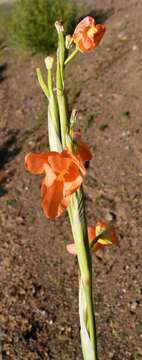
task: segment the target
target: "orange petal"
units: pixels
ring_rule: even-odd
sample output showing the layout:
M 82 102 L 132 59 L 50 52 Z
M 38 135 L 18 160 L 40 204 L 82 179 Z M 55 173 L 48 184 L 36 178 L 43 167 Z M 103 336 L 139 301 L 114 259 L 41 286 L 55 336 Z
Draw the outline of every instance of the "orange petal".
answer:
M 70 200 L 70 196 L 65 196 L 62 201 L 58 208 L 58 212 L 57 216 L 60 216 L 66 209 L 68 205 Z
M 96 227 L 92 226 L 93 225 L 88 225 L 87 230 L 88 230 L 88 234 L 89 242 L 90 244 L 94 239 L 95 241 L 96 235 Z M 94 252 L 95 252 L 100 249 L 103 245 L 99 243 L 98 242 L 98 241 L 93 245 L 92 250 Z
M 96 46 L 94 44 L 93 39 L 90 39 L 90 38 L 86 36 L 82 36 L 82 40 L 81 38 L 77 43 L 77 46 L 81 52 L 87 52 L 95 48 Z
M 98 238 L 100 234 L 100 239 L 105 239 L 105 238 L 112 242 L 110 243 L 112 244 L 108 244 L 107 242 L 103 244 L 99 243 L 99 238 L 97 242 L 97 243 L 94 244 L 92 248 L 93 251 L 96 251 L 101 248 L 105 246 L 111 246 L 113 244 L 118 244 L 118 240 L 116 235 L 115 228 L 112 226 L 110 226 L 106 223 L 100 220 L 97 220 L 96 225 L 96 235 Z M 104 231 L 104 235 L 102 234 Z
M 45 182 L 45 184 L 47 187 L 51 186 L 56 179 L 57 177 L 55 173 L 54 173 L 52 169 L 49 165 L 50 164 L 45 164 L 44 166 L 44 170 L 46 175 L 44 180 Z
M 78 176 L 80 173 L 79 169 L 77 165 L 78 164 L 75 164 L 72 160 L 70 164 L 70 165 L 67 171 L 64 175 L 64 181 L 67 182 L 71 182 L 75 180 Z
M 118 244 L 118 241 L 116 233 L 114 226 L 112 226 L 103 221 L 99 220 L 97 220 L 96 225 L 96 236 L 100 236 L 98 235 L 100 234 L 104 231 L 106 232 L 106 236 L 104 236 L 109 238 L 107 239 L 110 239 L 113 244 Z
M 95 239 L 96 235 L 96 228 L 94 226 L 90 225 L 88 225 L 87 230 L 88 230 L 88 234 L 89 242 L 91 242 Z
M 107 223 L 101 220 L 97 220 L 96 223 L 96 228 L 95 226 L 96 230 L 96 236 L 99 236 L 103 231 L 107 231 L 106 230 L 108 226 L 109 225 L 105 224 Z
M 92 249 L 93 252 L 95 252 L 103 247 L 104 246 L 97 241 L 93 246 Z
M 72 161 L 75 165 L 76 163 L 76 165 L 81 172 L 83 176 L 84 175 L 85 177 L 86 173 L 86 170 L 81 159 L 76 156 L 76 154 L 74 154 L 68 151 L 69 150 L 65 150 L 62 152 L 62 156 L 65 158 L 67 158 L 71 160 L 70 164 L 69 162 L 68 164 L 69 168 L 67 169 L 69 169 L 71 165 L 72 167 Z
M 91 160 L 92 156 L 89 148 L 88 145 L 81 141 L 77 141 L 77 147 L 76 156 L 80 156 L 81 160 L 83 161 L 87 161 Z
M 61 152 L 63 153 L 59 153 L 53 152 L 49 154 L 48 162 L 51 167 L 52 168 L 54 172 L 58 173 L 62 173 L 61 172 L 68 169 L 70 165 L 72 160 L 71 157 L 70 153 L 66 151 Z
M 42 183 L 41 192 L 41 205 L 43 209 L 45 214 L 48 218 L 52 219 L 58 216 L 59 216 L 60 211 L 59 210 L 61 204 L 63 200 L 63 182 L 61 181 L 55 180 L 53 184 L 49 187 L 46 186 L 46 183 L 45 178 Z
M 76 41 L 78 38 L 78 34 L 81 32 L 87 31 L 85 30 L 90 27 L 94 27 L 96 24 L 95 19 L 93 17 L 89 16 L 85 17 L 82 21 L 81 20 L 75 29 L 73 36 L 73 40 Z
M 75 155 L 71 153 L 71 156 L 72 160 L 77 166 L 81 172 L 84 177 L 86 174 L 86 170 L 83 164 L 83 161 L 79 158 L 81 157 L 78 157 Z
M 80 155 L 80 159 L 83 161 L 86 161 L 91 160 L 92 157 L 91 152 L 88 145 L 82 141 L 81 132 L 77 131 L 79 132 L 74 132 L 73 137 L 74 140 L 77 145 L 77 147 L 76 154 L 75 154 L 78 158 Z
M 28 171 L 34 174 L 40 174 L 44 172 L 44 164 L 48 162 L 48 160 L 49 152 L 45 152 L 41 153 L 30 153 L 25 156 L 25 165 Z
M 76 251 L 75 244 L 74 243 L 66 245 L 66 248 L 69 253 L 73 255 L 76 255 Z
M 118 240 L 115 229 L 114 227 L 110 227 L 108 230 L 108 233 L 110 238 L 112 242 L 112 243 L 117 245 L 118 244 Z
M 81 172 L 85 177 L 86 173 L 86 170 L 81 159 L 79 158 L 74 154 L 67 150 L 64 150 L 63 152 L 59 154 L 61 158 L 60 159 L 60 163 L 59 161 L 56 165 L 53 159 L 49 160 L 50 163 L 54 170 L 55 168 L 55 171 L 58 167 L 58 172 L 63 172 L 61 171 L 67 170 L 67 173 L 72 163 L 76 164 L 76 165 Z M 53 160 L 53 163 L 52 161 Z
M 104 34 L 105 30 L 105 26 L 101 25 L 102 24 L 97 24 L 96 27 L 97 32 L 94 34 L 94 41 L 95 47 L 98 45 L 102 38 Z
M 79 174 L 78 177 L 74 180 L 70 182 L 64 182 L 64 194 L 65 196 L 70 195 L 78 189 L 81 185 L 83 181 L 82 177 Z

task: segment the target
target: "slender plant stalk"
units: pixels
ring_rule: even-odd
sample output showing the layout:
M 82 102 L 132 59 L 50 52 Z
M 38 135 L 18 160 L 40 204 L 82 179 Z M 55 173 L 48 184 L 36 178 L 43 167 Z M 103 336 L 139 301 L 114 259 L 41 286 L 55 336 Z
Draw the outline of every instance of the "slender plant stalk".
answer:
M 87 309 L 86 310 L 87 323 L 87 327 L 90 338 L 94 351 L 94 357 L 89 360 L 97 360 L 97 352 L 96 331 L 94 313 L 93 307 L 92 290 L 92 265 L 90 252 L 89 247 L 87 229 L 84 202 L 83 194 L 83 190 L 81 187 L 76 193 L 72 195 L 71 202 L 68 208 L 68 212 L 70 220 L 73 235 L 75 243 L 80 271 L 81 279 L 85 297 Z
M 62 156 L 67 156 L 75 162 L 79 170 L 86 155 L 81 155 L 81 148 L 79 142 L 75 147 L 73 136 L 74 125 L 76 120 L 76 110 L 73 110 L 71 116 L 68 111 L 67 102 L 64 86 L 64 73 L 65 67 L 74 57 L 79 51 L 84 52 L 88 51 L 96 47 L 104 34 L 105 28 L 101 23 L 97 28 L 94 18 L 86 17 L 77 27 L 72 37 L 69 35 L 68 40 L 66 37 L 66 47 L 68 48 L 72 42 L 76 42 L 76 49 L 68 56 L 65 46 L 64 30 L 62 24 L 58 20 L 55 24 L 58 35 L 57 65 L 56 70 L 56 94 L 53 85 L 53 73 L 52 71 L 54 58 L 49 56 L 44 60 L 48 71 L 47 84 L 44 80 L 40 69 L 37 69 L 37 76 L 43 92 L 48 99 L 48 123 L 49 145 L 51 151 L 62 152 L 62 154 L 53 154 L 62 159 Z M 79 267 L 79 304 L 80 330 L 82 350 L 84 360 L 98 360 L 96 327 L 93 302 L 92 289 L 92 268 L 91 247 L 94 252 L 97 247 L 96 241 L 101 245 L 117 244 L 117 238 L 113 229 L 109 229 L 105 223 L 98 221 L 94 229 L 95 235 L 89 246 L 88 231 L 85 210 L 85 203 L 83 191 L 83 187 L 81 185 L 76 192 L 76 185 L 70 189 L 70 201 L 67 209 L 70 222 L 75 245 L 75 252 L 77 256 Z M 68 185 L 72 186 L 72 177 L 75 171 L 71 172 L 70 169 L 65 167 L 57 177 L 58 181 L 62 182 L 62 192 L 57 195 L 61 195 L 61 203 L 56 205 L 62 205 L 66 201 L 69 194 L 66 190 L 66 182 L 65 175 L 70 172 L 71 178 L 68 177 Z M 56 210 L 60 211 L 60 209 L 55 209 L 50 208 L 50 200 L 49 203 L 49 210 L 47 207 L 47 217 L 53 217 L 48 215 L 58 215 Z M 44 203 L 45 195 L 43 194 L 43 201 L 42 205 L 44 209 Z M 26 159 L 27 163 L 30 156 L 30 153 Z M 47 178 L 47 184 L 44 188 L 49 187 Z M 48 175 L 44 166 L 44 172 Z M 74 249 L 74 243 L 73 246 L 69 249 Z M 55 178 L 51 175 L 51 180 Z M 75 156 L 71 155 L 72 152 Z M 50 179 L 50 171 L 49 176 Z
M 81 281 L 86 303 L 86 326 L 91 343 L 92 347 L 92 355 L 90 354 L 89 360 L 97 360 L 97 353 L 96 334 L 94 313 L 93 309 L 92 288 L 92 269 L 91 258 L 88 239 L 87 228 L 85 213 L 83 191 L 81 187 L 76 193 L 71 196 L 71 200 L 68 208 L 68 212 L 75 244 L 76 248 L 78 261 L 80 270 Z M 64 79 L 61 75 L 65 73 L 64 72 L 63 56 L 61 56 L 60 51 L 63 51 L 63 41 L 61 45 L 60 44 L 61 39 L 59 35 L 59 44 L 57 60 L 57 71 L 56 75 L 57 93 L 57 98 L 59 110 L 60 118 L 61 137 L 62 141 L 63 148 L 66 147 L 66 140 L 69 124 L 68 115 L 65 96 L 64 95 Z M 83 349 L 85 348 L 85 340 L 82 333 L 81 334 Z M 84 360 L 88 360 L 85 354 L 85 350 L 83 350 L 84 356 Z
M 67 58 L 64 63 L 64 65 L 68 64 L 76 55 L 78 53 L 78 49 L 76 48 Z

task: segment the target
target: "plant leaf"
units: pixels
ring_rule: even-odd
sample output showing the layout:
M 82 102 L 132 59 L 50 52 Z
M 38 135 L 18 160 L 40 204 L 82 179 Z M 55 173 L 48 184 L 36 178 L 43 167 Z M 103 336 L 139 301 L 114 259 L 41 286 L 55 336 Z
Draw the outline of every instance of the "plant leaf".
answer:
M 38 68 L 36 69 L 38 81 L 43 92 L 48 99 L 50 95 L 49 92 L 48 88 L 43 78 L 42 73 L 40 69 L 41 68 Z
M 81 337 L 82 349 L 84 357 L 84 360 L 94 360 L 95 358 L 94 350 L 93 349 L 88 332 L 86 327 L 87 317 L 87 308 L 84 294 L 82 281 L 80 278 L 79 295 L 79 313 L 80 317 L 81 333 Z

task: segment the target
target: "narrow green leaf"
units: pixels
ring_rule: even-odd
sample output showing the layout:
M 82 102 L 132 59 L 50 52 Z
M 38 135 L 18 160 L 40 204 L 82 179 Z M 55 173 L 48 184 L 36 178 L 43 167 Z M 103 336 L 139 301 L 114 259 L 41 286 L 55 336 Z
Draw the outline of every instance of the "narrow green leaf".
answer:
M 42 73 L 40 69 L 41 68 L 37 68 L 36 70 L 38 81 L 43 92 L 48 99 L 50 95 L 49 93 L 49 90 L 43 78 Z
M 82 280 L 80 278 L 79 295 L 79 313 L 80 317 L 81 333 L 81 339 L 83 354 L 84 360 L 96 360 L 96 358 L 94 350 L 88 333 L 86 324 L 87 320 L 87 305 L 85 300 L 85 296 L 83 286 Z

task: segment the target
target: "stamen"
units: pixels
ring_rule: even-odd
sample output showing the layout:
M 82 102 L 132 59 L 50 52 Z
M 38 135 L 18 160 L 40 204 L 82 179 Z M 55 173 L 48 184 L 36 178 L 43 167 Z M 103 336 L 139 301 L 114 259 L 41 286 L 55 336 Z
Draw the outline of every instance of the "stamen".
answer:
M 95 33 L 96 34 L 98 31 L 99 30 L 95 27 L 91 27 L 88 31 L 87 33 L 89 37 L 93 37 Z

